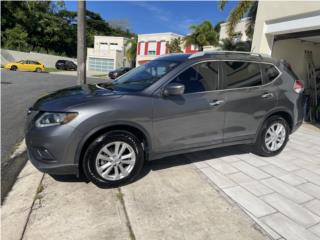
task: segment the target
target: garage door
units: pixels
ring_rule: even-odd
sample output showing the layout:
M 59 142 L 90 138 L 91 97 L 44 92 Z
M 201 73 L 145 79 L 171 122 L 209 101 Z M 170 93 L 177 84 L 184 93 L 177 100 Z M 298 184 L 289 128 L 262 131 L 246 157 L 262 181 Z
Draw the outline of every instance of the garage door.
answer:
M 114 59 L 99 58 L 95 58 L 89 57 L 89 62 L 88 66 L 89 70 L 103 72 L 108 72 L 114 70 Z

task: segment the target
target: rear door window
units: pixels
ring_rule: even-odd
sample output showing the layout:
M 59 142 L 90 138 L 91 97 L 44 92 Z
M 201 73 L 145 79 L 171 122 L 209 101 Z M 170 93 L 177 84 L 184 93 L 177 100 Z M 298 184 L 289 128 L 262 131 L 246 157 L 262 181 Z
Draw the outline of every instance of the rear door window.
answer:
M 177 76 L 172 82 L 177 83 L 183 84 L 185 87 L 185 93 L 192 93 L 210 91 L 217 90 L 219 83 L 219 75 L 218 71 L 219 67 L 219 63 L 214 61 L 210 62 L 199 63 L 189 68 Z
M 262 85 L 262 77 L 259 65 L 260 64 L 252 62 L 236 61 L 222 61 L 223 75 L 224 88 L 227 89 L 241 88 L 258 86 Z
M 262 71 L 264 76 L 264 84 L 270 83 L 271 82 L 276 79 L 279 75 L 280 74 L 278 70 L 271 64 L 261 64 Z

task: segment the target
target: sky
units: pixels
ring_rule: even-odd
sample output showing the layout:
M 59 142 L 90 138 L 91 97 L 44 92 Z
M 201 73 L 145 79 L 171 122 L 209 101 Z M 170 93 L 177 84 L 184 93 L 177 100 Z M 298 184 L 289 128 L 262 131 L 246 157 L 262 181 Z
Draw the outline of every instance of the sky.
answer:
M 100 14 L 106 21 L 115 20 L 124 20 L 128 21 L 130 30 L 135 33 L 140 34 L 147 33 L 174 32 L 180 34 L 189 34 L 189 26 L 192 24 L 198 24 L 205 20 L 210 20 L 214 26 L 217 22 L 226 20 L 230 11 L 237 3 L 236 1 L 229 1 L 223 11 L 218 9 L 218 5 L 216 1 L 147 1 L 131 1 L 127 2 L 123 1 L 87 1 L 87 9 Z M 77 11 L 77 1 L 66 1 L 65 3 L 68 10 Z

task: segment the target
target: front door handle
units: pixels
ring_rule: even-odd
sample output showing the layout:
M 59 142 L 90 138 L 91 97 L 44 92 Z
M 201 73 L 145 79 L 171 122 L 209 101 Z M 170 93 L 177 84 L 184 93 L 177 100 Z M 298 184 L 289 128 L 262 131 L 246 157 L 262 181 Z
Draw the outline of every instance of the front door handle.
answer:
M 225 102 L 223 101 L 225 100 L 214 100 L 208 104 L 210 104 L 210 106 L 217 106 Z
M 263 98 L 273 98 L 274 94 L 273 96 L 273 93 L 269 93 L 267 92 L 262 95 L 260 96 Z

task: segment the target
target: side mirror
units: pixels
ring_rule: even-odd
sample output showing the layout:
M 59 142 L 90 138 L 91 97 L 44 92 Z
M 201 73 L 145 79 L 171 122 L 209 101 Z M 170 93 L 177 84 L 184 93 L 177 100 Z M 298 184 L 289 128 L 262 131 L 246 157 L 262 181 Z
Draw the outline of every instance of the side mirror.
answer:
M 185 86 L 183 84 L 175 83 L 171 83 L 167 85 L 163 91 L 163 95 L 166 96 L 179 96 L 183 95 L 183 94 L 185 90 Z

